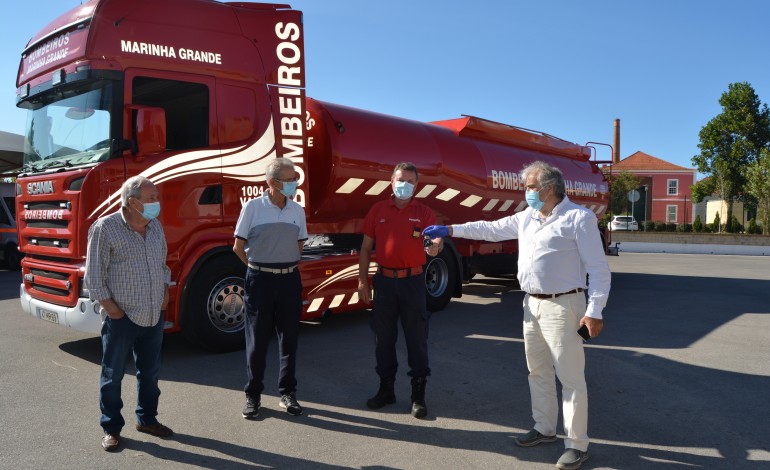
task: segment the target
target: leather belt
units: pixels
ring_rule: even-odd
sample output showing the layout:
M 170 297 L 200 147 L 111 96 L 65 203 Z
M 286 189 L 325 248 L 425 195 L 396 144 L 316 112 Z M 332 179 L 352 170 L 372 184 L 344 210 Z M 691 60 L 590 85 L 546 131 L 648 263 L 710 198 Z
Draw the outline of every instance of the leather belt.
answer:
M 422 266 L 412 267 L 411 268 L 395 269 L 387 268 L 380 266 L 377 271 L 384 276 L 390 278 L 402 278 L 414 276 L 421 274 L 423 270 Z
M 284 268 L 271 268 L 257 265 L 252 263 L 248 263 L 248 267 L 258 271 L 271 273 L 276 274 L 288 274 L 293 272 L 297 267 L 297 265 L 292 266 Z
M 580 293 L 585 290 L 581 288 L 577 288 L 570 291 L 556 294 L 546 294 L 528 293 L 529 296 L 539 299 L 548 299 L 555 298 L 560 296 L 569 294 Z

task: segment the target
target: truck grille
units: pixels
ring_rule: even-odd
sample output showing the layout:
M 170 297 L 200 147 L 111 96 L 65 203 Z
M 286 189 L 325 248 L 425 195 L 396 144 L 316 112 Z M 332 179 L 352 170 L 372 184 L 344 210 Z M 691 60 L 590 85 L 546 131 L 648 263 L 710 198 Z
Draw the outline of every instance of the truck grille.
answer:
M 29 255 L 47 256 L 70 259 L 75 255 L 72 251 L 73 225 L 71 225 L 74 215 L 71 201 L 63 200 L 34 200 L 23 203 L 23 212 L 19 216 L 20 226 L 21 244 L 23 251 Z
M 72 306 L 76 304 L 78 296 L 78 268 L 73 266 L 62 266 L 62 270 L 45 267 L 37 267 L 37 260 L 28 259 L 26 263 L 30 271 L 24 271 L 24 281 L 28 292 L 35 297 L 55 304 L 62 305 Z

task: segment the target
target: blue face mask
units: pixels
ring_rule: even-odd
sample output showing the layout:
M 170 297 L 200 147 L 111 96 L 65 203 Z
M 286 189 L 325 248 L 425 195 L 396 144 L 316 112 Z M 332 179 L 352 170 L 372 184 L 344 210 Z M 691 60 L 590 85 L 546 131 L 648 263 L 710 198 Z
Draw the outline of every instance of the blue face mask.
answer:
M 402 181 L 396 181 L 395 186 L 394 193 L 398 199 L 406 200 L 412 197 L 414 190 L 414 185 L 408 182 Z
M 544 206 L 544 202 L 540 199 L 539 195 L 539 191 L 526 190 L 525 194 L 525 198 L 528 205 L 535 210 L 540 210 Z
M 153 202 L 151 203 L 143 203 L 144 207 L 142 215 L 145 219 L 150 220 L 155 219 L 159 215 L 160 211 L 160 202 Z
M 280 189 L 280 193 L 289 199 L 295 195 L 298 184 L 299 183 L 295 181 L 289 182 L 282 182 L 282 189 Z

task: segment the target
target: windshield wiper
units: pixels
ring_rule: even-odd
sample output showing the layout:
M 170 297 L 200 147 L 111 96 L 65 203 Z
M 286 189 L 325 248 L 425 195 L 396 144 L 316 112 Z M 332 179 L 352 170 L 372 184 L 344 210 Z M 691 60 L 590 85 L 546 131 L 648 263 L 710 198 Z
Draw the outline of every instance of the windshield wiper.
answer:
M 54 160 L 42 166 L 42 168 L 48 169 L 52 168 L 63 167 L 71 167 L 73 166 L 69 159 L 62 159 L 58 160 Z

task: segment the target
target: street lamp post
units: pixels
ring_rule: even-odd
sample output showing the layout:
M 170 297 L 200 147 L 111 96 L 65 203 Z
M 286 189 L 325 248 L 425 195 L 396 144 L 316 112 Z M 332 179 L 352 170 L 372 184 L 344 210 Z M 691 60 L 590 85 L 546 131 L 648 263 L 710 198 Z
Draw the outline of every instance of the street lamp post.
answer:
M 646 225 L 647 220 L 647 216 L 648 192 L 648 186 L 643 184 L 645 197 L 644 208 L 644 230 L 646 233 L 647 223 Z

